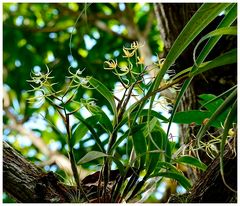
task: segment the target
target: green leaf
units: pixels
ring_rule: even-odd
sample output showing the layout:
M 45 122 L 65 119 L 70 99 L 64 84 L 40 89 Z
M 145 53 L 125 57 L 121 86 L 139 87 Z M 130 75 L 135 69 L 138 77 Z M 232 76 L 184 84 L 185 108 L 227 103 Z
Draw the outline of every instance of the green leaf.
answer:
M 227 64 L 235 63 L 237 60 L 236 53 L 236 49 L 234 49 L 218 57 L 201 67 L 190 75 L 192 77 L 210 69 Z M 178 123 L 184 123 L 188 124 L 192 122 L 201 123 L 198 121 L 192 119 L 195 119 L 194 116 L 191 116 L 191 113 L 195 113 L 190 111 L 190 113 L 185 115 L 190 115 L 189 122 L 187 119 L 188 116 L 184 117 L 184 113 L 179 113 L 178 115 L 176 114 L 176 110 L 184 93 L 189 85 L 192 79 L 193 78 L 190 78 L 185 81 L 177 97 L 177 99 L 173 109 L 172 114 L 170 118 L 170 124 L 172 121 L 176 121 Z M 217 127 L 221 127 L 220 122 L 223 121 L 226 116 L 226 112 L 225 114 L 223 114 L 219 117 L 218 118 L 219 121 L 212 122 L 211 125 Z M 197 114 L 195 111 L 196 115 L 200 115 L 199 116 L 202 121 L 204 116 L 207 116 L 207 113 L 201 113 Z M 170 126 L 169 126 L 167 134 L 169 132 L 170 128 Z M 179 119 L 179 115 L 180 117 L 182 119 Z M 177 117 L 173 117 L 176 115 Z
M 173 76 L 170 81 L 174 82 L 172 81 L 175 80 L 181 76 L 183 76 L 187 74 L 188 73 L 190 73 L 193 67 L 188 67 L 190 68 L 184 69 Z M 199 65 L 201 66 L 204 64 Z
M 145 183 L 146 181 L 146 179 L 141 180 L 139 183 L 138 181 L 134 189 L 131 194 L 127 200 L 127 202 L 133 198 L 135 197 L 135 196 L 141 189 Z
M 109 152 L 109 154 L 112 154 L 116 148 L 124 139 L 128 137 L 130 130 L 127 130 L 122 136 L 118 138 L 116 142 L 114 143 Z M 144 136 L 147 136 L 148 134 L 148 129 L 146 128 L 147 126 L 146 124 L 142 124 L 142 126 L 140 126 Z M 151 126 L 155 126 L 157 119 L 156 118 L 151 122 Z M 125 123 L 127 120 L 127 118 L 126 118 L 119 123 L 120 125 L 121 123 L 121 125 Z M 134 129 L 134 126 L 132 129 L 132 133 L 135 133 L 133 132 L 139 129 Z M 149 131 L 152 131 L 153 127 L 149 129 L 151 130 Z M 120 128 L 118 124 L 117 128 Z
M 125 119 L 129 117 L 131 115 L 137 111 L 138 108 L 139 110 L 139 102 L 136 102 L 133 104 L 128 108 L 127 109 L 124 113 L 123 115 L 123 119 Z
M 198 140 L 198 146 L 199 144 L 201 139 L 210 126 L 212 122 L 216 120 L 220 115 L 226 111 L 226 109 L 230 107 L 235 101 L 237 97 L 237 89 L 235 89 L 224 101 L 221 105 L 212 115 L 209 119 L 207 123 L 203 126 L 201 127 L 196 136 L 197 142 Z
M 216 96 L 209 94 L 205 94 L 198 96 L 205 101 L 200 101 L 200 103 L 206 107 L 209 111 L 205 111 L 193 110 L 184 112 L 180 112 L 176 113 L 174 117 L 173 122 L 177 123 L 186 124 L 190 124 L 194 122 L 198 125 L 202 125 L 203 120 L 207 118 L 210 119 L 211 117 L 218 109 L 222 105 L 224 101 L 221 99 L 217 99 Z M 225 111 L 222 110 L 220 114 L 218 114 L 215 118 L 210 121 L 209 126 L 213 126 L 219 129 L 224 122 L 226 118 L 228 111 L 227 107 Z M 217 100 L 212 102 L 211 103 L 207 104 L 205 103 L 208 102 L 212 100 L 213 99 Z
M 145 125 L 143 129 L 144 129 L 143 132 L 144 136 L 146 136 L 146 137 L 151 134 L 152 130 L 157 126 L 157 123 L 159 123 L 157 118 L 155 117 L 154 117 L 148 122 L 143 124 L 145 124 Z
M 116 105 L 115 103 L 113 94 L 109 91 L 107 87 L 102 84 L 101 82 L 96 79 L 92 77 L 89 78 L 89 83 L 101 94 L 103 95 L 110 104 L 111 107 L 114 115 L 115 116 L 115 120 L 116 122 L 117 114 L 117 110 Z
M 71 145 L 73 146 L 81 140 L 86 134 L 89 130 L 85 123 L 80 122 L 76 128 L 72 135 L 71 141 Z M 95 126 L 98 122 L 101 117 L 100 115 L 94 115 L 92 116 L 91 116 L 85 119 L 86 123 L 92 126 Z
M 212 112 L 216 111 L 217 108 L 223 103 L 223 99 L 217 99 L 215 95 L 211 94 L 202 94 L 198 96 L 201 100 L 199 100 L 199 103 L 203 106 L 201 107 L 205 107 L 208 111 Z M 210 101 L 213 100 L 215 101 Z
M 183 187 L 187 190 L 191 188 L 191 184 L 190 182 L 185 176 L 178 172 L 179 173 L 171 172 L 159 172 L 159 173 L 149 176 L 152 177 L 157 177 L 157 176 L 169 178 L 177 180 Z
M 207 166 L 208 165 L 206 165 L 198 159 L 194 157 L 185 155 L 186 156 L 182 156 L 175 160 L 174 161 L 178 163 L 182 163 L 192 166 L 196 167 L 204 171 L 206 170 Z
M 226 65 L 236 63 L 237 61 L 237 49 L 233 49 L 221 55 L 210 61 L 206 64 L 205 64 L 197 69 L 190 73 L 190 77 L 193 77 L 199 74 L 215 68 Z
M 118 145 L 126 138 L 128 137 L 129 131 L 128 129 L 122 136 L 117 139 L 117 140 L 113 145 L 109 151 L 109 154 L 113 154 L 113 153 Z
M 112 156 L 109 157 L 114 161 L 114 162 L 117 166 L 117 167 L 119 170 L 121 176 L 124 176 L 125 172 L 125 168 L 121 161 L 117 158 Z
M 161 70 L 157 76 L 154 85 L 154 90 L 159 87 L 160 83 L 161 82 L 164 75 L 169 68 L 173 65 L 176 60 L 182 53 L 186 48 L 203 29 L 219 15 L 223 10 L 227 8 L 230 4 L 208 3 L 204 3 L 198 10 L 189 21 L 177 38 L 169 52 L 167 56 L 163 66 Z
M 188 75 L 190 78 L 194 78 L 193 77 L 209 70 L 217 68 L 221 66 L 222 66 L 235 63 L 237 62 L 237 50 L 235 49 L 233 49 L 221 55 L 210 61 L 205 62 L 201 63 L 197 69 L 196 70 L 196 66 L 193 66 L 183 70 L 179 72 L 173 77 L 172 77 L 171 81 L 175 80 L 181 76 L 187 75 L 187 73 L 189 73 Z
M 213 114 L 221 105 L 224 101 L 224 100 L 219 97 L 214 96 L 216 95 L 208 94 L 203 94 L 198 96 L 203 100 L 198 102 L 204 107 Z M 229 109 L 225 109 L 227 110 L 225 111 L 221 114 L 220 113 L 219 117 L 210 125 L 213 126 L 220 123 L 221 124 L 217 126 L 220 127 L 224 122 L 226 118 L 229 111 Z
M 158 151 L 158 149 L 159 148 L 162 148 L 163 138 L 162 133 L 158 131 L 153 131 L 151 134 L 152 139 L 153 141 L 150 140 L 149 143 L 149 151 Z M 146 172 L 146 176 L 150 175 L 155 169 L 158 162 L 160 158 L 161 152 L 160 150 L 159 152 L 149 153 L 148 156 L 147 167 Z M 157 144 L 158 146 L 158 148 L 156 146 L 154 145 Z M 154 144 L 153 142 L 154 140 Z
M 92 136 L 96 142 L 99 148 L 102 152 L 106 152 L 105 151 L 104 147 L 100 139 L 98 134 L 95 131 L 91 124 L 89 124 L 83 117 L 82 118 L 80 114 L 76 113 L 74 114 L 76 118 L 80 120 L 82 123 L 83 124 L 87 127 L 90 132 L 91 132 Z
M 196 63 L 196 61 L 195 57 L 196 51 L 199 45 L 205 40 L 211 37 L 225 35 L 237 35 L 237 27 L 235 26 L 231 26 L 233 27 L 225 27 L 219 28 L 215 30 L 210 32 L 200 39 L 199 41 L 195 47 L 193 53 L 194 63 Z
M 108 156 L 108 155 L 102 152 L 96 151 L 91 151 L 89 152 L 83 157 L 79 160 L 77 164 L 83 164 L 99 158 Z
M 161 151 L 161 150 L 164 151 L 164 155 L 165 159 L 166 162 L 170 162 L 171 160 L 172 153 L 172 149 L 168 138 L 166 133 L 158 123 L 153 130 L 153 131 L 154 132 L 150 133 L 154 135 L 149 135 L 150 139 L 157 149 Z
M 184 117 L 184 113 L 180 113 L 178 116 L 176 113 L 176 111 L 181 99 L 187 88 L 189 86 L 193 76 L 197 75 L 203 72 L 213 68 L 227 64 L 235 63 L 237 60 L 236 53 L 236 49 L 234 49 L 218 57 L 201 67 L 190 75 L 192 77 L 191 78 L 186 80 L 183 85 L 177 97 L 177 99 L 173 109 L 172 114 L 169 121 L 169 125 L 168 129 L 167 134 L 169 133 L 170 127 L 172 121 L 177 121 L 175 122 L 190 124 L 188 123 L 194 122 L 199 123 L 199 121 L 194 121 L 188 122 L 191 120 L 194 120 L 189 118 L 189 121 L 187 119 L 188 116 Z M 220 116 L 218 117 L 218 121 L 216 120 L 211 122 L 211 125 L 217 127 L 221 127 L 220 122 L 223 122 L 226 116 L 226 112 L 224 115 L 224 113 Z M 200 113 L 198 114 L 201 119 L 203 117 L 208 114 Z M 194 118 L 194 116 L 191 116 L 191 113 L 189 114 L 191 118 Z M 173 117 L 176 115 L 177 115 L 177 117 Z M 179 119 L 179 115 L 181 119 Z
M 224 17 L 220 23 L 217 28 L 222 28 L 231 26 L 232 23 L 236 20 L 237 16 L 237 5 L 235 4 L 231 4 L 226 8 L 231 10 L 224 16 Z M 202 50 L 197 59 L 196 62 L 198 65 L 202 63 L 219 40 L 220 40 L 221 36 L 215 36 L 210 38 Z M 194 64 L 194 68 L 193 66 L 192 71 L 194 71 L 196 70 L 196 66 Z
M 175 173 L 179 172 L 179 171 L 172 163 L 166 162 L 158 162 L 157 166 L 156 167 L 155 172 L 158 173 L 162 168 L 165 169 L 169 170 Z
M 100 107 L 96 106 L 91 106 L 87 107 L 89 111 L 93 114 L 98 115 L 102 116 L 101 117 L 99 121 L 100 124 L 106 132 L 111 133 L 113 130 L 113 126 L 110 119 L 108 117 L 105 113 Z
M 229 6 L 225 5 L 227 6 L 224 8 L 222 8 L 222 11 L 228 7 L 228 8 L 232 8 L 230 10 L 223 19 L 218 26 L 218 28 L 226 27 L 231 25 L 235 20 L 237 17 L 237 8 L 236 4 L 229 4 Z M 214 47 L 221 37 L 220 36 L 217 36 L 210 38 L 207 43 L 202 50 L 197 59 L 196 62 L 198 65 L 202 63 L 210 52 Z M 167 135 L 168 135 L 170 130 L 171 124 L 178 107 L 182 97 L 190 84 L 193 78 L 192 76 L 191 78 L 186 80 L 183 85 L 177 97 L 176 102 L 173 108 L 171 116 L 169 122 L 168 130 L 167 131 Z M 192 68 L 192 72 L 194 72 L 196 70 L 196 66 L 194 65 Z M 217 12 L 218 11 L 212 11 L 215 12 L 218 16 Z M 208 14 L 205 14 L 205 16 L 208 16 Z M 184 29 L 186 28 L 188 24 L 187 24 Z M 206 4 L 203 5 L 206 6 Z M 203 7 L 202 5 L 201 9 Z M 213 16 L 213 18 L 212 21 L 214 18 Z
M 134 111 L 137 107 L 139 103 L 137 102 L 135 103 L 131 106 L 124 112 L 123 119 L 118 124 L 115 129 L 116 130 L 117 130 L 129 120 L 130 117 L 130 120 L 134 123 L 135 118 L 136 114 L 140 117 L 144 116 L 148 116 L 148 111 L 147 109 L 143 109 L 138 112 L 139 111 Z M 152 116 L 158 118 L 160 120 L 164 120 L 162 121 L 168 122 L 168 119 L 162 115 L 160 113 L 153 110 L 150 110 L 150 116 Z
M 167 118 L 160 114 L 160 112 L 157 112 L 153 110 L 148 111 L 148 109 L 144 109 L 140 112 L 139 117 L 142 116 L 148 116 L 148 115 L 158 118 L 159 120 L 163 120 L 164 122 L 168 122 L 169 120 Z M 137 112 L 132 113 L 135 115 L 136 113 Z
M 155 139 L 155 143 L 158 145 L 160 145 L 160 150 L 161 148 L 164 152 L 165 161 L 168 162 L 170 162 L 172 157 L 172 149 L 170 143 L 170 142 L 166 133 L 160 125 L 157 125 L 154 129 L 154 131 L 159 133 L 158 138 Z M 162 138 L 159 138 L 160 137 Z
M 147 148 L 146 137 L 144 135 L 142 129 L 141 131 L 142 125 L 137 125 L 139 126 L 135 127 L 133 131 L 135 131 L 136 132 L 132 133 L 132 137 L 133 141 L 134 149 L 136 153 L 136 155 L 140 157 L 140 168 L 144 168 L 143 167 L 145 163 L 146 155 L 142 155 L 145 154 L 146 154 Z
M 219 105 L 217 106 L 219 107 L 220 105 L 219 103 L 221 102 L 222 105 L 223 101 L 224 100 L 220 98 L 222 98 L 228 96 L 232 93 L 233 90 L 237 88 L 237 85 L 234 86 L 228 90 L 224 92 L 217 96 L 216 96 L 212 94 L 203 94 L 198 96 L 203 100 L 200 100 L 199 102 L 202 106 L 200 107 L 204 107 L 206 108 L 210 111 L 212 112 L 216 111 L 213 109 L 216 108 L 218 108 L 215 105 L 210 107 L 208 107 L 208 104 L 211 104 L 216 101 L 217 102 L 213 104 Z M 213 108 L 211 107 L 215 107 Z
M 173 122 L 180 124 L 190 124 L 194 122 L 197 125 L 202 125 L 204 119 L 209 118 L 211 117 L 212 113 L 208 111 L 190 110 L 191 111 L 181 112 L 177 112 L 174 117 Z M 221 125 L 219 121 L 216 121 L 212 122 L 211 126 L 213 126 L 217 128 L 221 127 Z

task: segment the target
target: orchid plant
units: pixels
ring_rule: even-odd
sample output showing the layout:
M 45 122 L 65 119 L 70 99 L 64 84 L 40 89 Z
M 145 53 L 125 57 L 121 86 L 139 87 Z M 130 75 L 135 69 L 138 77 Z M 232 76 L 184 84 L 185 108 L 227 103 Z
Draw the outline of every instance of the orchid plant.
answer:
M 65 126 L 68 149 L 68 154 L 75 181 L 79 202 L 133 202 L 142 201 L 147 197 L 142 194 L 148 194 L 155 189 L 157 184 L 166 178 L 170 178 L 176 181 L 186 189 L 191 188 L 191 182 L 178 167 L 179 164 L 186 164 L 203 171 L 208 167 L 199 159 L 198 150 L 205 150 L 210 157 L 214 157 L 214 145 L 219 143 L 220 147 L 215 152 L 220 154 L 222 159 L 223 151 L 228 139 L 236 136 L 233 114 L 236 109 L 236 87 L 217 97 L 204 96 L 202 104 L 205 108 L 212 103 L 230 94 L 214 111 L 209 111 L 209 115 L 204 124 L 196 122 L 200 127 L 198 133 L 194 135 L 196 140 L 194 146 L 190 143 L 179 148 L 171 138 L 169 130 L 172 122 L 184 123 L 181 114 L 176 113 L 177 107 L 188 85 L 195 76 L 214 68 L 227 64 L 236 63 L 236 50 L 232 50 L 210 61 L 204 62 L 204 60 L 214 45 L 219 39 L 219 35 L 230 34 L 236 34 L 236 28 L 230 25 L 235 19 L 230 13 L 236 7 L 231 7 L 229 14 L 225 16 L 219 28 L 203 37 L 200 41 L 210 38 L 202 52 L 195 59 L 195 65 L 176 74 L 172 67 L 174 62 L 195 37 L 204 27 L 206 23 L 199 18 L 205 13 L 209 22 L 228 6 L 221 3 L 212 10 L 208 10 L 210 5 L 204 4 L 185 27 L 165 59 L 158 59 L 153 65 L 144 65 L 144 56 L 139 56 L 139 48 L 143 47 L 144 43 L 134 42 L 128 47 L 123 47 L 123 60 L 112 59 L 104 62 L 104 68 L 116 76 L 120 87 L 112 93 L 104 84 L 92 76 L 84 77 L 84 69 L 74 71 L 70 66 L 67 84 L 60 90 L 54 90 L 55 83 L 48 67 L 46 73 L 33 73 L 29 81 L 33 88 L 30 92 L 35 92 L 35 96 L 30 101 L 43 103 L 46 101 L 56 109 Z M 87 132 L 90 132 L 92 138 L 98 147 L 96 151 L 90 151 L 76 161 L 73 147 L 79 143 Z M 113 118 L 106 114 L 102 108 L 97 105 L 97 99 L 87 98 L 78 99 L 77 95 L 80 89 L 95 90 L 106 99 Z M 228 108 L 228 116 L 221 122 L 223 131 L 221 138 L 213 136 L 213 140 L 205 143 L 202 139 L 210 126 L 216 126 L 216 119 Z M 79 178 L 78 166 L 97 160 L 100 165 L 99 171 L 82 179 Z M 97 130 L 101 129 L 107 136 L 107 142 L 102 142 Z M 168 111 L 172 109 L 170 118 L 163 116 L 160 111 L 160 107 Z M 86 118 L 78 112 L 83 108 L 90 112 L 91 116 Z M 167 131 L 162 128 L 162 123 L 168 123 Z M 150 70 L 155 70 L 156 76 L 149 76 Z M 71 123 L 72 116 L 77 120 L 76 124 Z M 123 147 L 125 151 L 123 155 L 118 152 Z M 221 172 L 224 178 L 223 166 L 221 164 Z M 195 22 L 198 27 L 192 26 L 191 22 Z M 188 113 L 190 121 L 192 116 Z M 189 38 L 187 34 L 192 34 Z

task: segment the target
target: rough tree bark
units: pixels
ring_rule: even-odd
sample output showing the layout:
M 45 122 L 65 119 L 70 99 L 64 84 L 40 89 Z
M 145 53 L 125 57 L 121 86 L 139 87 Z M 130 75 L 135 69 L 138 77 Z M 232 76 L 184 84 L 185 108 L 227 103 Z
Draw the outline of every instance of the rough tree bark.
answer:
M 43 172 L 42 169 L 39 168 L 26 160 L 10 146 L 5 142 L 3 142 L 3 189 L 18 202 L 31 203 L 47 202 L 51 203 L 58 202 L 58 203 L 65 202 L 69 202 L 69 198 L 67 194 L 70 194 L 70 188 L 62 184 L 56 176 L 52 172 L 48 173 Z
M 201 5 L 202 4 L 196 3 L 185 3 L 187 4 L 179 3 L 156 3 L 154 6 L 155 11 L 158 22 L 158 25 L 161 37 L 164 43 L 164 52 L 163 56 L 166 56 L 172 45 L 181 31 L 188 21 L 193 15 Z M 183 58 L 186 58 L 186 60 L 189 60 L 188 55 L 186 53 Z

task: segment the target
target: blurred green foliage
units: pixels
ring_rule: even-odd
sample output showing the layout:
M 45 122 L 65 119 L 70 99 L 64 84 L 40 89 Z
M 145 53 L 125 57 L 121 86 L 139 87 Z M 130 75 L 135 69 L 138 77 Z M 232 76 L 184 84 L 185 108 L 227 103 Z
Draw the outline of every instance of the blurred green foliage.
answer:
M 152 50 L 153 56 L 163 48 L 163 44 L 160 39 L 159 31 L 157 30 L 156 21 L 153 17 L 153 4 L 133 3 L 129 4 L 119 3 L 95 3 L 91 4 L 79 3 L 3 3 L 3 71 L 4 93 L 4 111 L 3 115 L 4 130 L 3 135 L 4 139 L 11 144 L 26 157 L 33 162 L 38 163 L 48 160 L 48 156 L 44 154 L 22 134 L 14 128 L 14 124 L 16 125 L 20 124 L 33 131 L 35 135 L 42 138 L 46 145 L 53 150 L 57 150 L 62 154 L 67 155 L 65 135 L 65 131 L 61 130 L 61 125 L 58 114 L 49 104 L 45 104 L 40 107 L 31 107 L 26 99 L 31 95 L 25 91 L 32 89 L 26 80 L 30 79 L 30 71 L 46 71 L 46 64 L 52 71 L 52 75 L 58 83 L 55 87 L 61 87 L 68 81 L 65 77 L 68 73 L 69 65 L 76 69 L 81 69 L 86 68 L 83 73 L 84 76 L 92 76 L 104 83 L 105 86 L 113 90 L 116 82 L 116 77 L 112 76 L 110 72 L 103 69 L 105 61 L 110 59 L 121 58 L 120 54 L 123 46 L 128 46 L 134 41 L 144 41 Z M 74 148 L 77 161 L 89 150 L 97 150 L 97 145 L 91 138 L 89 134 Z M 106 101 L 100 94 L 93 90 L 88 91 L 81 89 L 78 93 L 79 99 L 93 97 L 97 99 L 97 105 L 101 107 L 105 105 Z M 64 176 L 66 174 L 55 165 L 45 165 L 44 170 L 52 170 Z M 99 130 L 100 136 L 102 132 L 103 143 L 106 144 L 107 140 L 103 131 Z M 98 168 L 89 168 L 90 164 L 83 164 L 86 169 L 98 170 Z M 4 194 L 4 202 L 11 202 Z M 124 146 L 121 151 L 117 152 L 124 155 Z M 100 163 L 96 160 L 96 165 Z

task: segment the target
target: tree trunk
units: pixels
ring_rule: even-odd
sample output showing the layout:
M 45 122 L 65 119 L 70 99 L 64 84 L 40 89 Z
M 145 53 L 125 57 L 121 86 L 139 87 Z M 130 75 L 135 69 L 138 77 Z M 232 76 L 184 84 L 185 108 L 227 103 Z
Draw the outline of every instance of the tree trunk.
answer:
M 177 4 L 165 3 L 163 4 L 159 3 L 155 3 L 154 6 L 156 16 L 161 37 L 164 43 L 164 50 L 162 57 L 166 56 L 174 42 L 186 24 L 202 4 L 196 3 L 181 3 Z M 201 76 L 194 79 L 189 87 L 186 91 L 182 99 L 178 108 L 178 111 L 186 111 L 198 108 L 196 99 L 199 94 L 208 93 L 218 95 L 236 84 L 236 73 L 237 69 L 232 69 L 237 65 L 231 66 L 226 66 L 218 72 L 211 71 Z M 216 198 L 216 202 L 220 202 L 222 197 L 223 202 L 235 197 L 234 193 L 226 192 L 227 188 L 222 183 L 220 175 L 218 173 L 218 178 L 213 178 L 219 171 L 219 160 L 215 159 L 215 165 L 211 165 L 208 170 L 210 177 L 206 176 L 204 177 L 208 179 L 199 180 L 205 182 L 214 184 L 210 187 L 201 183 L 197 183 L 202 190 L 205 188 L 208 192 L 201 200 L 190 196 L 196 196 L 200 192 L 197 188 L 195 193 L 190 193 L 189 202 L 214 202 L 214 198 Z M 193 65 L 193 53 L 194 47 L 202 36 L 215 29 L 223 17 L 219 15 L 214 21 L 207 26 L 204 30 L 187 48 L 180 56 L 175 63 L 174 69 L 178 72 Z M 236 38 L 222 37 L 214 49 L 207 58 L 212 59 L 214 58 L 223 52 L 227 51 L 231 48 L 236 47 Z M 190 135 L 189 132 L 189 125 L 183 125 L 180 126 L 179 141 L 180 145 L 188 143 Z M 233 174 L 234 180 L 236 183 L 236 166 L 237 162 L 235 157 L 228 166 L 230 171 L 234 171 Z M 225 192 L 224 194 L 229 195 L 226 199 L 224 195 L 218 196 L 211 193 L 211 189 L 215 189 L 212 192 L 217 189 Z M 194 177 L 190 179 L 194 182 L 198 179 L 198 175 L 189 170 L 188 177 Z M 220 186 L 219 188 L 213 186 L 215 185 Z M 208 196 L 209 193 L 213 196 Z M 209 191 L 208 188 L 211 188 Z
M 161 56 L 166 58 L 166 56 L 177 37 L 180 33 L 189 20 L 194 14 L 200 6 L 202 4 L 196 3 L 188 3 L 184 4 L 180 3 L 175 4 L 169 3 L 155 3 L 154 6 L 155 11 L 158 23 L 158 25 L 161 37 L 164 43 L 164 50 Z M 181 102 L 178 109 L 180 111 L 187 111 L 196 107 L 196 98 L 193 87 L 191 84 L 185 93 Z M 193 46 L 190 45 L 184 53 L 180 57 L 177 61 L 174 69 L 178 72 L 192 65 L 192 56 Z M 187 129 L 188 131 L 187 125 L 181 125 L 180 130 L 179 139 L 181 144 L 188 142 L 187 135 Z
M 38 203 L 42 202 L 57 203 L 69 202 L 69 198 L 67 194 L 71 193 L 70 192 L 70 188 L 60 183 L 57 177 L 52 172 L 46 173 L 36 166 L 26 160 L 20 155 L 10 146 L 5 142 L 3 142 L 3 189 L 14 198 L 17 202 L 32 203 Z
M 154 6 L 160 32 L 161 38 L 163 40 L 164 44 L 164 57 L 167 54 L 177 37 L 180 33 L 188 21 L 194 14 L 197 11 L 201 4 L 199 3 L 173 3 L 156 3 Z M 190 54 L 185 54 L 185 58 L 189 61 L 188 55 Z

